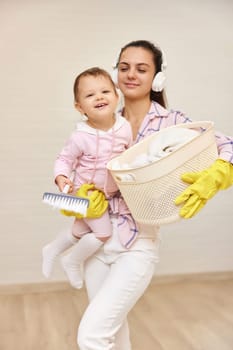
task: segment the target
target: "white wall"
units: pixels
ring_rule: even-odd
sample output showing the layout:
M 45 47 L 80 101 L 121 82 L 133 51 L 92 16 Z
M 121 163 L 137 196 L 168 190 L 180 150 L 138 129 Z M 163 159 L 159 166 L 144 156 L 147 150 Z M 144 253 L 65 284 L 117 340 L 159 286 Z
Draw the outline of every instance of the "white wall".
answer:
M 60 229 L 72 222 L 68 219 L 61 216 L 42 203 L 41 198 L 44 191 L 55 190 L 52 180 L 53 162 L 65 139 L 73 128 L 78 117 L 73 108 L 72 84 L 77 73 L 88 67 L 98 65 L 110 70 L 120 48 L 130 40 L 139 39 L 147 39 L 159 44 L 165 50 L 168 62 L 167 77 L 167 93 L 170 107 L 184 111 L 195 120 L 213 120 L 216 124 L 216 128 L 233 136 L 232 99 L 233 75 L 232 71 L 233 51 L 233 2 L 229 0 L 176 0 L 151 1 L 127 0 L 80 1 L 74 0 L 0 0 L 0 43 L 1 47 L 0 62 L 1 133 L 1 212 L 0 283 L 37 282 L 44 280 L 41 274 L 41 249 L 44 244 L 53 238 Z M 162 228 L 163 237 L 162 258 L 158 273 L 162 274 L 233 270 L 232 199 L 233 190 L 231 189 L 216 196 L 198 216 L 190 220 Z M 54 279 L 63 279 L 64 275 L 58 266 Z

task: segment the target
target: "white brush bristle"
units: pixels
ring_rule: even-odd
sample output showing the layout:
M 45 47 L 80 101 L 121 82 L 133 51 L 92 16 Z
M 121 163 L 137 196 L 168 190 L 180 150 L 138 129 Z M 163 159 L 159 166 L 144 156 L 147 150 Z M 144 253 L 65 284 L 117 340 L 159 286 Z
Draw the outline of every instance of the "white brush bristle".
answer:
M 89 203 L 89 200 L 85 198 L 73 197 L 73 196 L 57 194 L 57 195 L 53 193 L 45 193 L 43 197 L 43 202 L 49 204 L 49 205 L 54 207 L 54 208 L 66 210 L 81 214 L 81 215 L 85 216 L 86 214 Z

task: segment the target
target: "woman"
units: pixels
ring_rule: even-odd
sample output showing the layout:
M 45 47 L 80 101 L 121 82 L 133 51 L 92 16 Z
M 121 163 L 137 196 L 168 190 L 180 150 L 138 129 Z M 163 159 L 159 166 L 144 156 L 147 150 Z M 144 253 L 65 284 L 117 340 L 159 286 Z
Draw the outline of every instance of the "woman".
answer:
M 148 286 L 154 273 L 155 266 L 158 261 L 159 239 L 158 227 L 136 226 L 121 197 L 116 198 L 110 203 L 111 209 L 111 217 L 113 228 L 113 235 L 99 251 L 96 255 L 88 260 L 85 265 L 85 281 L 90 303 L 85 312 L 81 321 L 78 334 L 78 343 L 81 350 L 131 350 L 127 320 L 127 314 L 143 294 Z M 146 136 L 161 129 L 177 123 L 183 123 L 191 121 L 180 112 L 166 110 L 163 88 L 163 74 L 156 75 L 163 70 L 163 59 L 161 50 L 149 42 L 140 40 L 128 44 L 121 50 L 117 64 L 117 84 L 124 97 L 124 107 L 121 114 L 130 122 L 132 128 L 134 143 L 140 142 Z M 217 133 L 216 137 L 219 153 L 219 159 L 214 165 L 202 173 L 190 175 L 185 179 L 194 184 L 188 187 L 189 191 L 182 194 L 177 198 L 177 203 L 185 203 L 180 214 L 185 217 L 192 217 L 217 190 L 229 187 L 233 182 L 233 168 L 231 163 L 233 159 L 232 139 Z M 124 225 L 129 228 L 132 236 L 125 240 L 121 230 Z M 211 178 L 211 187 L 203 195 L 203 180 L 205 183 L 204 189 L 208 188 Z

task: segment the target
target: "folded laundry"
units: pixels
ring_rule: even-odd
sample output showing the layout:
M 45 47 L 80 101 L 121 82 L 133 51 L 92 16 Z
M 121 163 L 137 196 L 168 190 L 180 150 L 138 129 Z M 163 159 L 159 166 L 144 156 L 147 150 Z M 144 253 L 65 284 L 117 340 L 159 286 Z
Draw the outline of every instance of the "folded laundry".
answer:
M 192 139 L 200 134 L 200 132 L 193 129 L 185 128 L 179 127 L 181 128 L 165 129 L 162 133 L 158 133 L 154 139 L 149 143 L 147 151 L 138 155 L 132 162 L 128 163 L 121 163 L 116 159 L 112 164 L 112 170 L 123 169 L 127 169 L 138 168 L 159 160 L 164 157 L 168 155 L 181 147 Z
M 163 157 L 176 150 L 191 140 L 195 137 L 201 133 L 193 129 L 184 128 L 180 127 L 181 128 L 174 128 L 173 130 L 169 129 L 162 133 L 159 133 L 157 138 L 156 138 L 149 144 L 148 151 L 148 160 L 151 162 L 159 159 Z

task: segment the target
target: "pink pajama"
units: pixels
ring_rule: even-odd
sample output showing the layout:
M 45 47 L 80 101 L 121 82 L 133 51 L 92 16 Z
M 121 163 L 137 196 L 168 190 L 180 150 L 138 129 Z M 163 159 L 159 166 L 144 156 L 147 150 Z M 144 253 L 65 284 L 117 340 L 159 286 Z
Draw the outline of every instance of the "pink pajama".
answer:
M 96 238 L 100 238 L 109 237 L 112 235 L 112 225 L 110 219 L 108 210 L 106 210 L 106 211 L 100 218 L 92 219 L 86 219 L 88 218 L 80 219 L 75 219 L 74 224 L 73 222 L 72 232 L 73 236 L 77 238 L 81 238 L 84 234 L 92 232 L 94 234 L 95 234 Z

